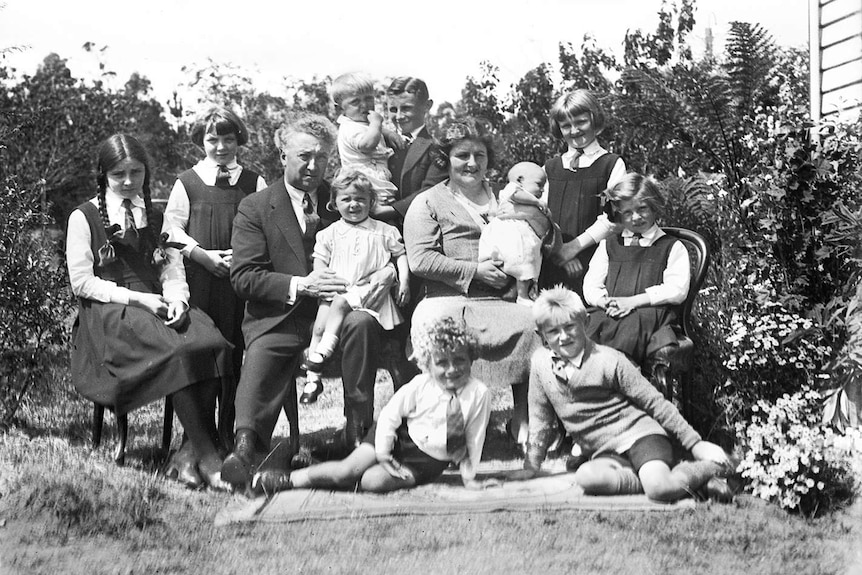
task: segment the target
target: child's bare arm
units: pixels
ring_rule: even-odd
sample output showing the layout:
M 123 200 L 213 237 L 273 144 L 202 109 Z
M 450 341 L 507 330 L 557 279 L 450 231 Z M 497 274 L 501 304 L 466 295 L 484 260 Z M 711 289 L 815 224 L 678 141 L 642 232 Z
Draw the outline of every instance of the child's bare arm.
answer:
M 372 110 L 368 115 L 369 123 L 362 136 L 356 142 L 357 146 L 362 153 L 370 153 L 376 148 L 380 141 L 382 136 L 382 115 Z
M 544 203 L 538 198 L 523 189 L 522 187 L 518 186 L 509 198 L 513 203 L 530 205 L 538 207 L 544 208 Z
M 398 291 L 397 305 L 404 307 L 410 300 L 410 277 L 408 263 L 406 253 L 399 256 L 396 260 L 396 265 L 398 273 L 399 288 Z

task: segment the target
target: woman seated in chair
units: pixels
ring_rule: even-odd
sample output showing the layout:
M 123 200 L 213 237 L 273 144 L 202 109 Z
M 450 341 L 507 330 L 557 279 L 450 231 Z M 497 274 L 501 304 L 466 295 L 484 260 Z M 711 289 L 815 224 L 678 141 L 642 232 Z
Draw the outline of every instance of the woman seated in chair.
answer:
M 502 271 L 502 260 L 478 260 L 479 242 L 482 231 L 497 213 L 498 201 L 486 179 L 486 174 L 494 159 L 493 141 L 489 127 L 474 118 L 451 120 L 438 141 L 439 167 L 448 170 L 448 179 L 419 194 L 410 206 L 405 218 L 404 235 L 410 270 L 423 281 L 424 297 L 418 304 L 412 318 L 413 330 L 420 328 L 429 317 L 445 315 L 464 319 L 477 335 L 479 346 L 478 358 L 474 365 L 474 374 L 479 380 L 511 386 L 514 404 L 510 432 L 518 444 L 526 445 L 527 393 L 530 355 L 540 345 L 528 306 L 516 304 L 515 280 Z
M 617 223 L 623 226 L 621 234 L 601 241 L 591 260 L 584 281 L 584 296 L 588 304 L 596 307 L 590 312 L 587 334 L 593 341 L 621 350 L 650 376 L 655 368 L 657 352 L 664 347 L 676 345 L 677 337 L 672 326 L 678 323 L 677 306 L 686 300 L 689 288 L 691 272 L 688 253 L 682 242 L 666 234 L 655 222 L 664 210 L 665 201 L 656 182 L 651 178 L 631 172 L 606 192 Z
M 75 209 L 69 217 L 66 256 L 72 291 L 79 299 L 79 313 L 73 330 L 72 377 L 76 389 L 89 400 L 112 409 L 120 416 L 168 395 L 189 439 L 169 463 L 167 475 L 193 487 L 227 488 L 219 476 L 222 462 L 216 447 L 215 404 L 223 378 L 233 378 L 229 343 L 220 335 L 212 320 L 197 308 L 188 308 L 189 290 L 179 252 L 160 235 L 161 217 L 152 207 L 149 188 L 150 172 L 148 157 L 139 140 L 120 133 L 103 142 L 98 151 L 97 196 Z

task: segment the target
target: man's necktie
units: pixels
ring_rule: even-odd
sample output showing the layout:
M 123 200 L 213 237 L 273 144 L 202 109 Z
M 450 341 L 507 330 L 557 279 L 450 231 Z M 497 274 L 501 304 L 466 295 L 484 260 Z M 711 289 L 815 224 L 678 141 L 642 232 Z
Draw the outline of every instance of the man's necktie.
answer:
M 227 167 L 223 165 L 219 165 L 218 172 L 215 183 L 217 187 L 224 189 L 231 187 L 230 184 L 230 173 Z
M 302 198 L 302 206 L 305 222 L 305 234 L 314 234 L 319 220 L 319 216 L 315 212 L 312 200 L 310 195 L 307 191 Z
M 407 147 L 411 144 L 414 139 L 413 135 L 410 133 L 402 133 L 401 135 Z
M 137 228 L 135 221 L 134 215 L 131 208 L 131 200 L 127 198 L 122 201 L 122 205 L 124 209 L 124 228 L 125 232 L 130 232 L 135 235 L 138 233 Z
M 447 406 L 447 452 L 454 462 L 458 463 L 466 457 L 466 435 L 465 424 L 459 400 L 456 394 L 452 393 Z

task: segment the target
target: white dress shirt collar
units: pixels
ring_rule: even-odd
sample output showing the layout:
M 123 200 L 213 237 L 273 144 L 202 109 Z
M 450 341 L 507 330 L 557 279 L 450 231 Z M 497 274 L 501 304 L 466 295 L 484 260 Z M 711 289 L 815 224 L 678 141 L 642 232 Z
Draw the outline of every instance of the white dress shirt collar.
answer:
M 199 165 L 207 170 L 218 171 L 220 164 L 207 157 L 199 161 Z M 231 173 L 239 167 L 239 166 L 235 158 L 225 166 Z
M 650 246 L 660 237 L 665 234 L 657 224 L 655 224 L 641 236 L 640 245 Z M 621 233 L 625 244 L 627 239 L 633 237 L 633 232 L 625 228 Z

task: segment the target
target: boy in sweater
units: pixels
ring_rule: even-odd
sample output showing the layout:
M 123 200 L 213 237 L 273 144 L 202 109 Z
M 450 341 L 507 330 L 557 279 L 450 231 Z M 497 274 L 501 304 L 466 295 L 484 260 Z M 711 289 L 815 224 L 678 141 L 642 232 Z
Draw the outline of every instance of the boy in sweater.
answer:
M 530 428 L 528 452 L 524 469 L 513 478 L 530 478 L 539 473 L 549 443 L 555 435 L 558 416 L 571 436 L 591 458 L 577 469 L 575 479 L 588 495 L 607 495 L 645 493 L 651 499 L 668 502 L 695 495 L 727 502 L 732 501 L 733 493 L 722 476 L 732 468 L 729 456 L 721 447 L 704 440 L 642 375 L 637 367 L 618 351 L 592 342 L 585 335 L 586 310 L 578 295 L 568 289 L 557 287 L 543 291 L 533 306 L 533 316 L 544 345 L 532 356 L 528 398 Z M 693 456 L 694 461 L 674 462 L 669 433 Z

